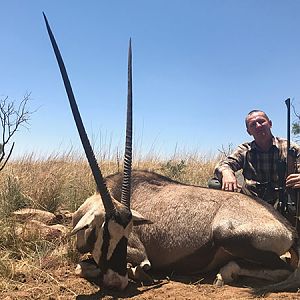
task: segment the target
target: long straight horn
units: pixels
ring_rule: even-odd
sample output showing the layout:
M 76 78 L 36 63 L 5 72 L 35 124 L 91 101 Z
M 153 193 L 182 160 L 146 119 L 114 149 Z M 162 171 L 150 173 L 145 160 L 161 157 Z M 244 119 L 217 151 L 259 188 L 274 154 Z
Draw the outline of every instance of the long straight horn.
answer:
M 124 169 L 122 189 L 121 202 L 130 210 L 130 204 L 131 182 L 132 156 L 132 59 L 131 38 L 129 42 L 128 61 L 128 84 L 127 107 L 127 113 L 126 136 L 126 140 L 124 160 Z
M 81 118 L 75 99 L 69 79 L 66 70 L 63 60 L 47 19 L 44 13 L 43 14 L 44 18 L 53 49 L 58 63 L 69 101 L 73 115 L 80 137 L 87 158 L 90 166 L 99 192 L 101 196 L 106 213 L 111 213 L 115 208 L 108 190 L 96 160 L 91 146 L 89 141 Z

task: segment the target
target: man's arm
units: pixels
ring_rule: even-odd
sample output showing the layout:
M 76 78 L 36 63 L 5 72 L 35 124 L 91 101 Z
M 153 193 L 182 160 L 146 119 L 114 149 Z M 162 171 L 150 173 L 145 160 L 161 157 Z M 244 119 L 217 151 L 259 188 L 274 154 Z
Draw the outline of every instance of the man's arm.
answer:
M 218 163 L 215 169 L 215 175 L 219 180 L 222 184 L 222 189 L 228 191 L 237 191 L 238 186 L 237 181 L 235 174 L 235 172 L 239 170 L 243 167 L 246 154 L 247 150 L 248 150 L 246 144 L 242 144 L 230 155 Z
M 294 155 L 294 165 L 293 169 L 287 177 L 286 180 L 286 187 L 288 188 L 299 189 L 300 187 L 300 146 L 295 143 L 291 143 L 292 148 Z

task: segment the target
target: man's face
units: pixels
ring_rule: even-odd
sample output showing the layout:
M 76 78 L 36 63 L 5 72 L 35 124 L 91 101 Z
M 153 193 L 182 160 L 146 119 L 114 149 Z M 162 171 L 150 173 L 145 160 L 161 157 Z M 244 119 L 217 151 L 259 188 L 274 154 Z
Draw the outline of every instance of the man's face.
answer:
M 258 138 L 269 137 L 271 134 L 271 130 L 272 124 L 271 120 L 268 119 L 263 112 L 253 112 L 247 119 L 247 132 L 251 135 L 256 139 Z

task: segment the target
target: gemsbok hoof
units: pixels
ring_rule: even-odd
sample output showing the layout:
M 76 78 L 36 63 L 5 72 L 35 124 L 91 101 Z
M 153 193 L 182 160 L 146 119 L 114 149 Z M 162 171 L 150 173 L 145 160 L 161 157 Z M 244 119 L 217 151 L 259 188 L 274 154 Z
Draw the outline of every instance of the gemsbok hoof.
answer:
M 216 277 L 214 281 L 214 285 L 218 287 L 220 287 L 224 286 L 224 281 L 221 275 L 221 274 L 218 273 L 216 276 Z

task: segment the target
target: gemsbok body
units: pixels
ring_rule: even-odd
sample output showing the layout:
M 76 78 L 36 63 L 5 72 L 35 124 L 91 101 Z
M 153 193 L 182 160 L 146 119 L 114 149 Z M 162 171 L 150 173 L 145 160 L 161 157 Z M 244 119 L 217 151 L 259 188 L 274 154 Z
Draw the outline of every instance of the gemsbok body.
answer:
M 153 222 L 152 224 L 135 227 L 129 237 L 127 261 L 136 269 L 152 270 L 166 274 L 189 274 L 204 273 L 219 269 L 216 279 L 216 284 L 230 283 L 240 275 L 266 279 L 277 283 L 269 285 L 260 292 L 274 291 L 295 290 L 300 287 L 300 279 L 299 264 L 292 266 L 279 257 L 289 251 L 297 258 L 299 257 L 299 241 L 297 233 L 285 218 L 276 211 L 273 207 L 259 199 L 255 199 L 239 193 L 228 192 L 179 183 L 156 173 L 144 171 L 132 171 L 132 189 L 131 204 L 134 209 Z M 121 193 L 120 184 L 122 180 L 122 174 L 118 173 L 107 177 L 106 182 L 114 198 L 120 199 Z M 95 232 L 82 231 L 81 235 L 77 235 L 77 242 L 80 247 L 95 248 L 95 244 L 89 243 L 96 238 Z M 95 219 L 101 210 L 96 200 L 90 198 L 75 212 L 74 216 L 77 220 L 85 216 L 84 206 L 92 206 L 96 212 Z

